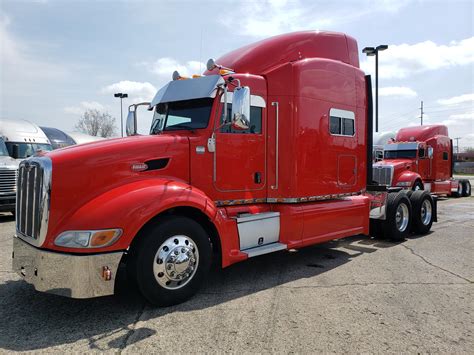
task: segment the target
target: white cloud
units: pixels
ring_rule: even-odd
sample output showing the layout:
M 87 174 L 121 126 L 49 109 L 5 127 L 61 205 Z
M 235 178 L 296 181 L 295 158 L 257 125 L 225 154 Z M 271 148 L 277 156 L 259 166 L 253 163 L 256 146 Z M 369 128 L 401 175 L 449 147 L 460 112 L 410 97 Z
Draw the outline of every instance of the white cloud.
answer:
M 425 41 L 411 45 L 407 44 L 394 45 L 390 45 L 386 51 L 379 54 L 379 72 L 380 78 L 404 78 L 413 74 L 459 66 L 466 65 L 474 63 L 474 36 L 460 41 L 453 41 L 446 45 L 439 45 L 431 41 Z M 374 68 L 373 57 L 365 58 L 361 63 L 362 70 L 373 74 Z
M 440 99 L 436 102 L 442 105 L 455 105 L 468 102 L 469 103 L 474 104 L 474 93 L 470 93 L 472 94 L 466 94 L 449 98 L 447 99 Z
M 416 91 L 410 88 L 406 87 L 386 87 L 382 88 L 379 88 L 379 96 L 386 96 L 405 97 L 416 97 L 417 95 Z
M 127 93 L 130 98 L 134 103 L 151 101 L 155 94 L 156 94 L 157 90 L 151 83 L 147 82 L 143 82 L 129 81 L 126 80 L 115 83 L 109 85 L 101 89 L 101 94 L 113 94 L 118 92 Z
M 385 0 L 381 1 L 369 0 L 361 0 L 356 3 L 344 2 L 345 7 L 337 3 L 333 4 L 329 2 L 322 5 L 316 1 L 314 4 L 302 4 L 300 0 L 294 0 L 290 1 L 286 0 L 261 0 L 252 2 L 245 2 L 243 7 L 237 11 L 234 17 L 238 20 L 238 25 L 232 20 L 227 17 L 223 17 L 220 21 L 222 24 L 232 30 L 232 32 L 247 36 L 262 38 L 293 31 L 324 28 L 335 27 L 339 24 L 346 24 L 357 20 L 363 17 L 369 16 L 376 12 L 385 12 L 396 13 L 401 8 L 407 5 L 412 0 Z
M 66 107 L 64 108 L 64 112 L 69 114 L 82 115 L 85 111 L 90 109 L 94 110 L 103 111 L 107 111 L 107 107 L 95 101 L 83 101 L 78 105 L 80 106 L 72 106 Z

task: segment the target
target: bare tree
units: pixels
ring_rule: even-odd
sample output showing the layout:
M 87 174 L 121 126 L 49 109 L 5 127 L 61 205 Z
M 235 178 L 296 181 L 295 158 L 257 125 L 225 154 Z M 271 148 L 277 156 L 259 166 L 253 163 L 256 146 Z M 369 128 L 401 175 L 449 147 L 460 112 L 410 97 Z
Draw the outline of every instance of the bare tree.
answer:
M 95 109 L 87 109 L 76 125 L 76 129 L 84 133 L 88 134 L 92 136 L 100 136 L 106 138 L 111 137 L 116 131 L 115 118 L 111 116 L 108 112 L 101 112 Z

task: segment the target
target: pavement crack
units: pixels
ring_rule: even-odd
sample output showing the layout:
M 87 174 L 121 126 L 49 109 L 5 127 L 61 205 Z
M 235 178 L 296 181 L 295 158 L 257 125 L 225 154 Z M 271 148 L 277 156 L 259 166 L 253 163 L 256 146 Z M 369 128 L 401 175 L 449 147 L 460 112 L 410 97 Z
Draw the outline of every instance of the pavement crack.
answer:
M 428 260 L 423 256 L 420 254 L 416 253 L 413 249 L 408 246 L 404 244 L 399 244 L 403 247 L 410 251 L 411 253 L 419 258 L 427 264 L 433 267 L 448 273 L 469 283 L 474 283 L 474 281 L 471 280 L 462 276 L 451 271 L 434 264 Z
M 139 322 L 145 310 L 146 306 L 146 302 L 144 302 L 141 309 L 140 309 L 135 318 L 134 321 L 129 328 L 128 332 L 125 336 L 122 344 L 118 352 L 120 354 L 127 346 L 128 342 L 131 337 L 135 332 L 137 323 Z
M 355 286 L 364 286 L 362 287 L 371 286 L 379 286 L 390 285 L 394 286 L 405 285 L 438 285 L 442 286 L 451 285 L 466 285 L 466 283 L 452 283 L 430 282 L 371 282 L 367 283 L 345 283 L 341 284 L 323 285 L 316 285 L 294 286 L 279 286 L 282 288 L 298 289 L 311 288 L 333 288 Z

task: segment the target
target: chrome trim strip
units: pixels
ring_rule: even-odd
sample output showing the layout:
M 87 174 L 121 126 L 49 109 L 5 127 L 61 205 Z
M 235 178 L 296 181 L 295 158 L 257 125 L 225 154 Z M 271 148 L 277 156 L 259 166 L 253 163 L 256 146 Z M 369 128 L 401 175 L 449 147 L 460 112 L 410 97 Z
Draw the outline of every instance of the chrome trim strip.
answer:
M 275 125 L 275 172 L 276 170 L 275 177 L 275 185 L 274 185 L 270 187 L 274 190 L 278 190 L 279 176 L 279 103 L 277 102 L 272 102 L 272 106 L 276 106 L 275 107 L 276 120 Z
M 350 193 L 334 194 L 323 195 L 303 197 L 277 198 L 265 198 L 247 199 L 225 200 L 218 200 L 213 202 L 219 207 L 223 206 L 238 205 L 248 204 L 265 203 L 295 203 L 310 202 L 332 200 L 339 199 L 347 197 L 360 195 L 364 193 L 365 189 L 359 191 Z

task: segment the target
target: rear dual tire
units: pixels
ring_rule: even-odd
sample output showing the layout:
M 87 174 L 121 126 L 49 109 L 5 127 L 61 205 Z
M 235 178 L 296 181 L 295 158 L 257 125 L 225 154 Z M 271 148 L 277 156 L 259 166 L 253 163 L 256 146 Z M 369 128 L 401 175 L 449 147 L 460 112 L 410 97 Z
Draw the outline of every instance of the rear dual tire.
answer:
M 462 183 L 462 195 L 463 197 L 467 197 L 471 196 L 471 185 L 469 180 L 463 180 L 459 182 Z
M 427 234 L 431 229 L 435 213 L 435 207 L 433 197 L 426 191 L 421 190 L 413 191 L 407 191 L 403 190 L 397 193 L 389 193 L 387 198 L 386 209 L 386 220 L 370 220 L 370 234 L 376 238 L 380 238 L 384 237 L 396 242 L 402 241 L 412 232 L 421 235 Z

